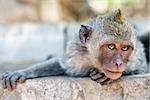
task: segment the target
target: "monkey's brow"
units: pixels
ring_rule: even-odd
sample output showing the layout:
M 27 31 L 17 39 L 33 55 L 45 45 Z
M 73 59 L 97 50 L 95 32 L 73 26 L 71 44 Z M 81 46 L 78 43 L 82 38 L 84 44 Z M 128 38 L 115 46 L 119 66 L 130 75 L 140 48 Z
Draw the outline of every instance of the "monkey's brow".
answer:
M 131 45 L 132 47 L 133 43 L 128 40 L 110 40 L 112 41 L 108 41 L 104 43 L 115 43 L 113 44 L 118 43 L 125 45 Z
M 121 43 L 123 44 L 121 45 L 129 45 L 129 46 L 133 47 L 133 43 L 127 41 L 125 41 Z

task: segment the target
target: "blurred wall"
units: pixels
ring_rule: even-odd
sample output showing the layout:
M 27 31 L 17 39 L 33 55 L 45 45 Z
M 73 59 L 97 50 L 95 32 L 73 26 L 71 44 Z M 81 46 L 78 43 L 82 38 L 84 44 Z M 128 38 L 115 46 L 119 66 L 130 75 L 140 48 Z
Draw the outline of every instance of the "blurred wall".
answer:
M 98 14 L 102 14 L 115 9 L 120 8 L 124 11 L 127 16 L 134 18 L 149 18 L 150 16 L 150 0 L 0 0 L 0 23 L 4 23 L 21 22 L 27 21 L 36 22 L 50 22 L 69 21 L 78 21 L 85 20 L 92 17 L 96 16 Z

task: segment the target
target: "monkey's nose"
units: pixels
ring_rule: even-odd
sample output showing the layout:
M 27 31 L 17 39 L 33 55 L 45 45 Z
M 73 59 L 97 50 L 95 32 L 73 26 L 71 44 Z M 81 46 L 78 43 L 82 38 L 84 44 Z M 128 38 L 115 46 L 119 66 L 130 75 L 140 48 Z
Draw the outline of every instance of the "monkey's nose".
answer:
M 115 63 L 116 66 L 119 67 L 121 66 L 123 62 L 122 61 L 121 59 L 117 59 Z

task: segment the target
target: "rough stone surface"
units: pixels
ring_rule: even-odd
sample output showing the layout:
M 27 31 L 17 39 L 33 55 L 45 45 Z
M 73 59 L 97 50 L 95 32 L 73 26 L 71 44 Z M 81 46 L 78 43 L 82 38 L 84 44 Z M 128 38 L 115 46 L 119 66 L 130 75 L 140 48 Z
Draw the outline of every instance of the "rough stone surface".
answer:
M 27 80 L 26 83 L 22 84 L 19 84 L 16 90 L 12 91 L 4 90 L 0 87 L 0 100 L 150 100 L 150 74 L 147 74 L 143 75 L 123 77 L 117 81 L 109 85 L 100 85 L 88 78 L 80 78 L 60 77 L 52 77 L 36 79 Z

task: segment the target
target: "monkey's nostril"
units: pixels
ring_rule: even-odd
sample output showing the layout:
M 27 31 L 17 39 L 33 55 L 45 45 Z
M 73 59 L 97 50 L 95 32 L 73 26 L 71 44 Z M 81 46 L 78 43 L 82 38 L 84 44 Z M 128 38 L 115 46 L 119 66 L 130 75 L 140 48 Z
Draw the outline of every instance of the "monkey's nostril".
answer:
M 116 61 L 115 65 L 118 67 L 122 65 L 122 63 L 117 63 Z
M 122 60 L 118 59 L 117 59 L 115 63 L 116 66 L 118 67 L 122 65 Z

